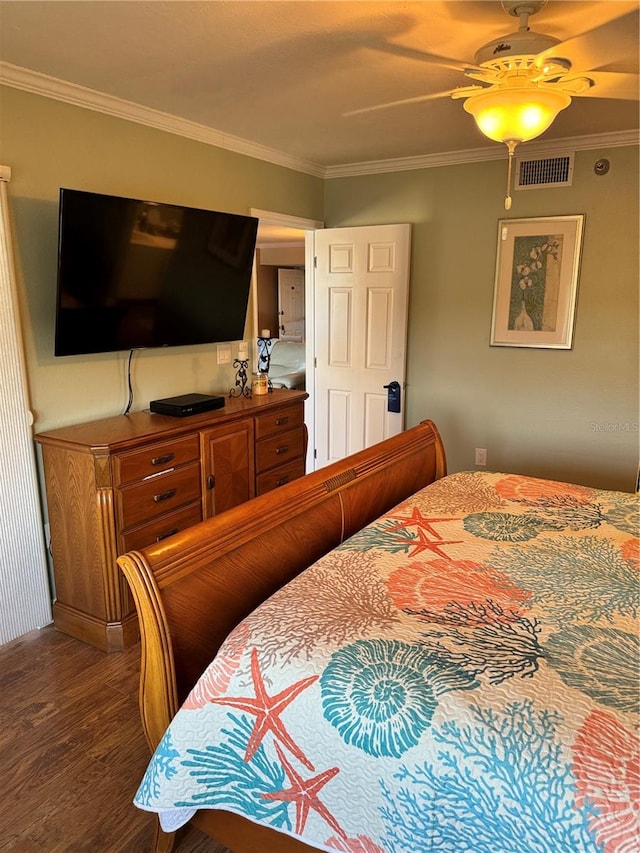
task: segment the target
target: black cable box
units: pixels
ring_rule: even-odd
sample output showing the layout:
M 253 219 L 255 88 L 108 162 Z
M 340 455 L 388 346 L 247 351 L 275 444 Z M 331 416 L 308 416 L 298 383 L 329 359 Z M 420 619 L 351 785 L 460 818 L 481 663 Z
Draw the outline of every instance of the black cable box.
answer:
M 150 402 L 150 410 L 153 412 L 176 417 L 183 417 L 202 413 L 218 409 L 224 407 L 226 399 L 222 396 L 212 396 L 195 393 L 175 397 L 156 400 Z

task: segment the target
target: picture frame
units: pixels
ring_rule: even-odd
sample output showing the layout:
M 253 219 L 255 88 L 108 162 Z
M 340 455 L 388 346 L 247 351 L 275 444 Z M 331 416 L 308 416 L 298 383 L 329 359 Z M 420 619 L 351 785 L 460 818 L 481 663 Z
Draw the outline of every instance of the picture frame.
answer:
M 572 349 L 579 271 L 584 223 L 584 214 L 499 220 L 496 268 L 490 345 L 495 346 Z

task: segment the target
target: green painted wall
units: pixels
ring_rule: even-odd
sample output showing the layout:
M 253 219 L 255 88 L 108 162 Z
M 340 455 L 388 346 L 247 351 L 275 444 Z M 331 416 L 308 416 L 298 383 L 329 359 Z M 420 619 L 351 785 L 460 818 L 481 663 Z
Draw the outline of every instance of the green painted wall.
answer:
M 326 181 L 129 122 L 0 86 L 0 163 L 13 168 L 9 191 L 15 227 L 16 258 L 30 388 L 37 430 L 120 413 L 127 402 L 126 369 L 127 353 L 55 359 L 53 349 L 58 189 L 63 186 L 246 213 L 252 207 L 326 221 L 330 226 L 408 222 L 414 225 L 408 356 L 407 425 L 431 416 L 442 430 L 451 470 L 474 468 L 474 447 L 487 447 L 489 469 L 522 472 L 629 490 L 634 486 L 638 463 L 638 149 L 633 147 L 577 153 L 572 188 L 515 192 L 510 218 L 585 213 L 586 219 L 573 350 L 565 351 L 489 347 L 498 220 L 506 217 L 503 202 L 507 160 Z M 232 384 L 232 369 L 217 367 L 211 346 L 140 352 L 134 359 L 134 409 L 144 408 L 152 398 L 193 391 L 223 391 Z M 608 175 L 596 177 L 592 164 L 602 156 L 612 161 Z
M 127 371 L 128 353 L 54 358 L 53 341 L 56 280 L 58 194 L 60 186 L 247 214 L 251 208 L 270 210 L 311 219 L 323 219 L 323 180 L 208 145 L 0 85 L 0 163 L 13 169 L 9 192 L 14 228 L 16 264 L 30 391 L 36 431 L 121 413 L 128 402 Z M 233 367 L 217 367 L 215 346 L 140 351 L 133 359 L 134 410 L 146 408 L 151 399 L 194 391 L 204 393 L 227 391 L 233 384 Z
M 407 376 L 407 426 L 429 416 L 439 425 L 447 451 L 450 471 L 474 469 L 474 448 L 487 448 L 487 469 L 519 472 L 632 491 L 638 468 L 638 274 L 638 148 L 628 147 L 576 153 L 572 187 L 513 192 L 513 209 L 505 213 L 506 155 L 504 161 L 326 180 L 324 218 L 328 226 L 413 222 L 413 238 Z M 586 215 L 573 350 L 493 347 L 489 346 L 499 219 L 582 213 Z M 612 167 L 606 176 L 595 176 L 592 165 L 601 157 L 609 158 Z

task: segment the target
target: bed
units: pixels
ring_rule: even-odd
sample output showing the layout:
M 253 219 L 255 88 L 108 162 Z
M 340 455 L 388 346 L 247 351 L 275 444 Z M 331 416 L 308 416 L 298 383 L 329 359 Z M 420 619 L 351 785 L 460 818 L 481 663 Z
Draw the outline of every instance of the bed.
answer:
M 404 433 L 205 522 L 154 547 L 117 558 L 136 600 L 142 632 L 141 709 L 144 730 L 154 755 L 136 796 L 136 804 L 161 816 L 154 849 L 171 851 L 176 832 L 188 819 L 237 853 L 289 853 L 318 850 L 354 853 L 422 853 L 428 851 L 597 851 L 631 853 L 638 850 L 638 498 L 634 495 L 501 473 L 463 472 L 446 476 L 445 453 L 435 425 L 428 420 Z

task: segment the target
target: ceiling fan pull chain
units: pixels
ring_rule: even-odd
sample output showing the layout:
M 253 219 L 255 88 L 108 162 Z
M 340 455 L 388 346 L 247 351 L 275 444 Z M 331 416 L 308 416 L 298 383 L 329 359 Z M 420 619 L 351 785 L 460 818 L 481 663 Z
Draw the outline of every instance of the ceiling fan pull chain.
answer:
M 505 143 L 507 145 L 509 154 L 508 165 L 507 184 L 507 188 L 505 200 L 505 209 L 510 211 L 512 202 L 511 194 L 510 194 L 512 170 L 512 165 L 514 153 L 517 143 L 517 141 L 510 140 Z

